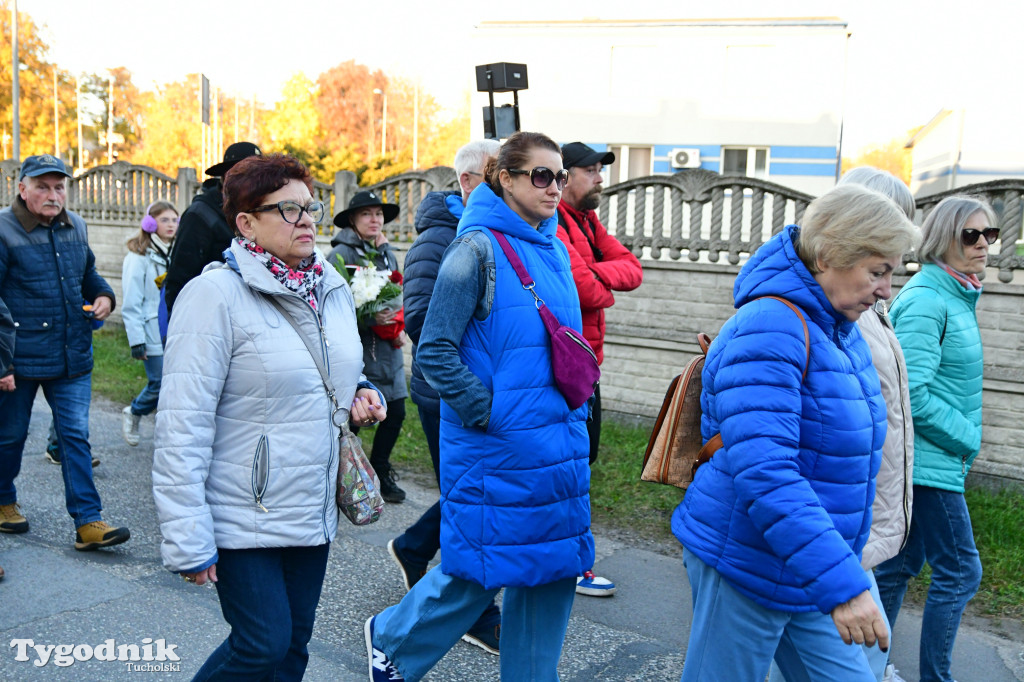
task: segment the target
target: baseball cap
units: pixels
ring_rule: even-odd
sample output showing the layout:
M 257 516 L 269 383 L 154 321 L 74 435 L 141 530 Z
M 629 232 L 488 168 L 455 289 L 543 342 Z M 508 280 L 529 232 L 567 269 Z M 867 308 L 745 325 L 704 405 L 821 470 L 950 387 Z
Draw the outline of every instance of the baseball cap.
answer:
M 563 167 L 567 169 L 574 167 L 587 167 L 599 162 L 604 165 L 608 165 L 614 162 L 615 158 L 614 153 L 609 151 L 601 152 L 593 150 L 592 148 L 580 142 L 573 142 L 562 146 Z
M 46 154 L 41 155 L 28 156 L 21 165 L 19 180 L 28 177 L 36 177 L 51 173 L 55 173 L 64 175 L 68 177 L 73 177 L 69 171 L 63 161 L 52 155 Z

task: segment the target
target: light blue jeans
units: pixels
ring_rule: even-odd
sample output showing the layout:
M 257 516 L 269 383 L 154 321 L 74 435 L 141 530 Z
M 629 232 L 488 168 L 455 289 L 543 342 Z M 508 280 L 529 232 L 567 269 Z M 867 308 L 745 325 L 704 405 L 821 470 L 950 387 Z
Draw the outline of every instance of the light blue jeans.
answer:
M 888 651 L 882 651 L 877 644 L 870 647 L 861 645 L 876 681 L 882 682 L 888 662 Z M 796 666 L 800 669 L 790 677 L 783 676 L 777 663 L 773 661 L 768 682 L 811 682 L 812 678 L 806 666 Z M 885 611 L 882 606 L 877 584 L 872 570 L 867 572 L 870 583 L 870 593 L 885 621 L 884 615 Z M 830 617 L 829 619 L 820 621 L 823 628 L 822 636 L 829 634 L 839 639 L 839 635 Z M 886 627 L 891 640 L 891 631 L 886 620 Z
M 798 679 L 801 670 L 813 680 L 841 680 L 845 682 L 875 682 L 861 647 L 844 644 L 832 624 L 831 617 L 818 611 L 795 613 L 779 611 L 761 606 L 732 588 L 719 574 L 684 547 L 684 560 L 691 586 L 694 612 L 682 678 L 682 682 L 751 682 L 763 680 L 774 656 L 782 672 L 790 680 Z M 824 636 L 826 623 L 832 632 Z
M 419 580 L 399 603 L 383 611 L 374 620 L 374 646 L 386 653 L 408 682 L 420 680 L 459 640 L 492 602 L 498 590 L 485 588 L 475 583 L 447 575 L 436 567 Z M 557 668 L 575 594 L 575 577 L 535 587 L 505 587 L 501 611 L 500 664 L 502 682 L 558 682 Z
M 157 407 L 162 379 L 163 355 L 148 355 L 143 362 L 148 380 L 147 384 L 136 398 L 132 401 L 131 410 L 134 415 L 147 415 L 155 411 Z

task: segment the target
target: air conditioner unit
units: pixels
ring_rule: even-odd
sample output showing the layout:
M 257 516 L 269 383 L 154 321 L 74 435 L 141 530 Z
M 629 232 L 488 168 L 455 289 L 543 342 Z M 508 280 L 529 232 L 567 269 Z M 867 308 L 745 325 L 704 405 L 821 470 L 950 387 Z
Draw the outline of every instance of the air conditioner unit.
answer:
M 672 168 L 680 169 L 691 168 L 700 168 L 700 153 L 699 149 L 693 148 L 678 148 L 671 150 L 669 157 L 670 163 Z

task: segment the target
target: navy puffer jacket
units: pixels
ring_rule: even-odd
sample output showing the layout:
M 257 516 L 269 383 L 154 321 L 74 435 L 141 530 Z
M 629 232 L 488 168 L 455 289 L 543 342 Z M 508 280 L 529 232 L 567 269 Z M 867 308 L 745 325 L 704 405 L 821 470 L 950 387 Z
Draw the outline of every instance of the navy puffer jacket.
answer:
M 414 344 L 410 388 L 413 402 L 427 411 L 440 412 L 440 399 L 438 393 L 427 383 L 416 359 L 415 346 L 418 342 L 444 252 L 455 238 L 456 230 L 464 208 L 460 192 L 444 191 L 429 192 L 419 206 L 413 223 L 419 235 L 406 254 L 404 280 L 405 330 Z
M 700 469 L 672 519 L 672 530 L 683 545 L 716 571 L 735 589 L 764 607 L 788 612 L 829 611 L 870 588 L 859 558 L 869 533 L 875 484 L 886 428 L 886 409 L 869 349 L 856 326 L 833 308 L 822 289 L 797 255 L 795 244 L 800 229 L 792 225 L 763 245 L 743 268 L 733 290 L 738 312 L 724 325 L 708 352 L 703 375 L 702 434 L 705 441 L 720 431 L 725 445 Z M 802 310 L 806 319 L 811 347 L 808 367 L 803 324 L 781 301 L 757 298 L 770 295 L 784 297 Z
M 39 380 L 77 377 L 91 372 L 93 366 L 92 347 L 92 321 L 83 311 L 83 301 L 93 302 L 101 294 L 115 300 L 114 291 L 95 269 L 95 257 L 88 244 L 86 222 L 76 214 L 64 211 L 50 226 L 39 224 L 27 232 L 12 207 L 0 210 L 0 296 L 8 306 L 16 328 L 14 366 L 15 376 Z M 19 196 L 20 211 L 27 211 Z

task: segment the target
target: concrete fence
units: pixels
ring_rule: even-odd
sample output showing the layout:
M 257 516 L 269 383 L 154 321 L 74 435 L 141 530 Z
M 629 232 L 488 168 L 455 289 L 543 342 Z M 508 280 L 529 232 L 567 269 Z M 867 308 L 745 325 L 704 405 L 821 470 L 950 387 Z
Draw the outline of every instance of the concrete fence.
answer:
M 722 176 L 699 169 L 671 175 L 635 179 L 605 189 L 599 213 L 610 232 L 642 259 L 645 270 L 644 284 L 637 291 L 617 293 L 615 305 L 608 310 L 602 385 L 603 409 L 611 420 L 649 426 L 655 418 L 669 381 L 697 351 L 696 333 L 716 334 L 733 312 L 732 289 L 736 274 L 749 254 L 787 224 L 799 221 L 812 197 L 777 184 L 752 179 Z M 1024 280 L 1024 256 L 1018 254 L 1024 210 L 1024 181 L 1005 179 L 918 199 L 919 221 L 946 194 L 965 193 L 983 197 L 995 208 L 1003 236 L 993 250 L 977 315 L 985 348 L 983 447 L 974 470 L 975 478 L 1002 484 L 1024 485 Z M 98 268 L 120 295 L 120 277 L 126 239 L 136 232 L 146 205 L 157 198 L 168 199 L 183 209 L 200 186 L 192 169 L 179 169 L 176 179 L 140 166 L 120 162 L 88 171 L 69 185 L 69 206 L 87 218 Z M 370 188 L 401 208 L 398 218 L 384 227 L 401 259 L 415 236 L 413 221 L 418 204 L 429 191 L 458 188 L 454 170 L 442 167 L 398 176 L 367 188 L 358 188 L 354 174 L 339 171 L 333 184 L 315 183 L 315 196 L 330 206 L 329 216 L 342 210 L 356 191 Z M 16 191 L 17 162 L 0 163 L 0 205 L 10 204 Z M 317 243 L 326 254 L 333 228 L 326 218 Z M 896 278 L 896 287 L 904 284 L 910 272 L 904 267 Z M 909 271 L 916 267 L 908 258 Z

